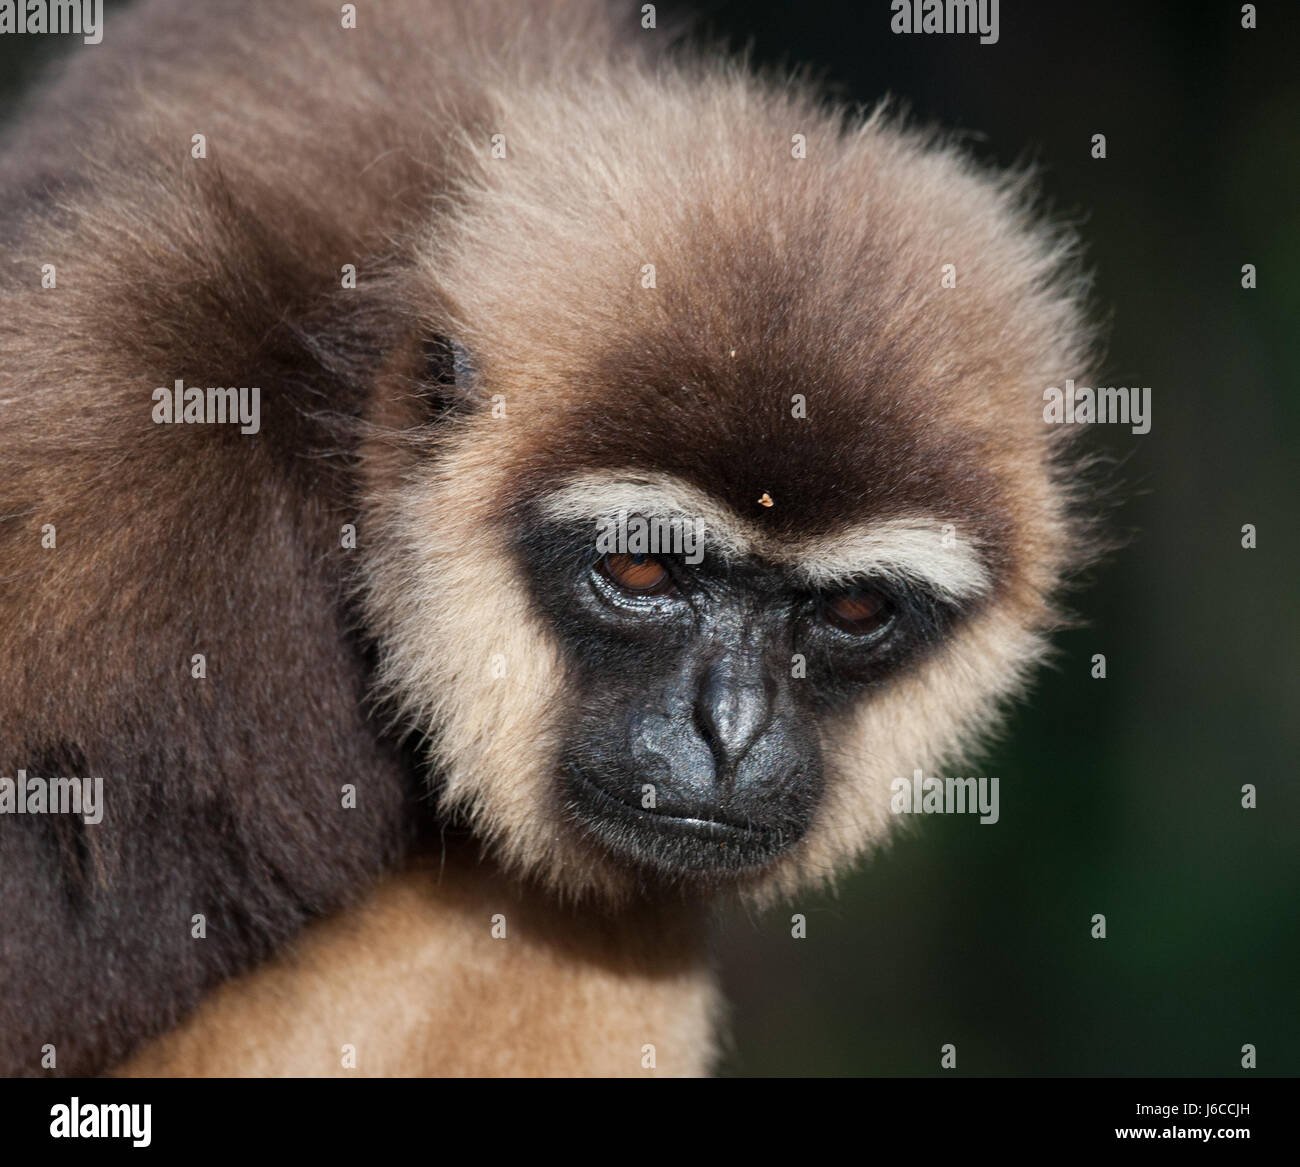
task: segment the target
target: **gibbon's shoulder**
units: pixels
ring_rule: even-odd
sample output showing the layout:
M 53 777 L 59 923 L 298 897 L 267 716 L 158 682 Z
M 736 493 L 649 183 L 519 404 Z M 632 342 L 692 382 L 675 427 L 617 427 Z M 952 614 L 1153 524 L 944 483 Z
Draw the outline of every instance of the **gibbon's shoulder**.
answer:
M 671 917 L 648 909 L 613 916 L 558 907 L 550 897 L 505 881 L 491 869 L 455 859 L 392 876 L 358 905 L 310 928 L 266 965 L 215 990 L 188 1020 L 115 1070 L 115 1076 L 380 1076 L 700 1076 L 717 1060 L 714 1033 L 723 1008 L 707 959 L 699 953 L 700 914 L 675 906 Z

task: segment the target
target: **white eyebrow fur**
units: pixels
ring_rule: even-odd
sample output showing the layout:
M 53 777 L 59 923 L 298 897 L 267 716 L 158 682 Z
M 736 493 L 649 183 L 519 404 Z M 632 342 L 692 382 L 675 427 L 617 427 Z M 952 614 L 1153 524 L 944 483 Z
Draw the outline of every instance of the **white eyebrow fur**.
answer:
M 734 559 L 756 554 L 762 540 L 729 510 L 698 489 L 669 476 L 658 475 L 632 476 L 589 473 L 578 477 L 546 499 L 543 509 L 549 517 L 562 521 L 598 520 L 615 517 L 621 510 L 650 519 L 675 517 L 703 520 L 705 544 L 724 558 Z
M 705 545 L 726 559 L 756 556 L 793 567 L 810 586 L 824 589 L 872 576 L 923 585 L 946 600 L 964 599 L 987 592 L 991 581 L 974 542 L 960 535 L 956 526 L 928 518 L 889 519 L 871 522 L 834 534 L 790 542 L 768 537 L 698 488 L 666 475 L 616 474 L 592 472 L 576 477 L 545 500 L 543 510 L 548 517 L 562 521 L 587 520 L 594 522 L 625 512 L 651 518 L 677 517 L 703 521 Z
M 847 531 L 794 544 L 779 558 L 796 566 L 803 577 L 815 587 L 826 588 L 867 576 L 874 576 L 923 585 L 944 599 L 959 600 L 982 594 L 990 587 L 989 575 L 974 543 L 957 535 L 955 525 L 924 519 L 896 519 L 870 523 Z

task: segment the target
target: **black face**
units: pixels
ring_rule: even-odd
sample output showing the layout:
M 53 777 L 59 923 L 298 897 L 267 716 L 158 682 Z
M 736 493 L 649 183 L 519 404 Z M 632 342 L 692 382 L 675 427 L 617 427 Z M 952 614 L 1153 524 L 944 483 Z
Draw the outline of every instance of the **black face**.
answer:
M 539 523 L 522 541 L 537 599 L 548 614 L 574 668 L 581 698 L 572 713 L 558 779 L 574 825 L 621 862 L 672 877 L 708 876 L 761 867 L 798 841 L 809 826 L 822 794 L 824 779 L 818 722 L 856 698 L 945 631 L 956 612 L 933 597 L 892 582 L 865 578 L 835 592 L 820 593 L 799 585 L 792 571 L 768 565 L 727 563 L 707 553 L 694 565 L 681 555 L 601 554 L 594 539 L 595 524 L 566 527 Z

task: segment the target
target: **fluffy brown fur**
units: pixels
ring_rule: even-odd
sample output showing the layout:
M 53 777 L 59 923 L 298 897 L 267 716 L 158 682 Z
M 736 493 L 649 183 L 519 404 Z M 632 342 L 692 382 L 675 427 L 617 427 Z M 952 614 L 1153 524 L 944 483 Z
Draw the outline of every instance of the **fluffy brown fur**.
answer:
M 709 1063 L 711 992 L 692 930 L 664 926 L 653 962 L 620 939 L 673 911 L 569 827 L 552 782 L 567 711 L 580 699 L 555 636 L 532 603 L 515 550 L 525 509 L 589 475 L 654 476 L 704 494 L 756 543 L 784 555 L 853 529 L 956 530 L 989 586 L 946 644 L 821 730 L 832 776 L 811 832 L 776 865 L 740 885 L 761 900 L 834 875 L 887 832 L 889 780 L 919 767 L 931 773 L 985 736 L 1044 650 L 1059 583 L 1089 552 L 1075 519 L 1065 430 L 1041 422 L 1041 388 L 1090 371 L 1071 241 L 1032 215 L 1023 179 L 982 172 L 953 147 L 877 115 L 858 123 L 798 86 L 757 79 L 734 66 L 660 60 L 663 33 L 623 29 L 596 3 L 396 2 L 363 6 L 359 29 L 342 30 L 334 0 L 191 5 L 146 3 L 36 101 L 0 161 L 6 263 L 0 277 L 0 561 L 0 770 L 105 776 L 106 821 L 84 830 L 50 819 L 0 821 L 7 902 L 0 959 L 17 990 L 0 999 L 0 1070 L 39 1073 L 40 1046 L 57 1045 L 60 1073 L 102 1070 L 183 1017 L 214 986 L 283 947 L 306 921 L 339 911 L 403 858 L 421 817 L 415 761 L 430 760 L 438 821 L 467 823 L 495 865 L 455 864 L 439 889 L 424 874 L 395 882 L 272 965 L 216 995 L 183 1031 L 132 1065 L 140 1072 L 335 1072 L 338 1045 L 358 1043 L 360 1072 L 635 1072 L 642 1043 L 666 1044 L 671 1072 L 701 1072 Z M 188 384 L 261 386 L 262 434 L 150 422 L 151 391 L 180 377 Z M 508 896 L 496 866 L 532 896 L 519 943 L 483 939 L 494 896 Z M 355 988 L 392 978 L 394 1008 L 350 1028 Z M 515 974 L 540 1015 L 531 1046 L 507 1022 Z M 452 386 L 445 337 L 466 347 L 475 376 Z M 339 809 L 343 782 L 360 785 L 358 810 Z M 358 264 L 359 288 L 339 290 L 342 264 Z M 208 654 L 208 680 L 189 679 L 194 652 Z M 208 916 L 208 940 L 190 939 L 191 914 Z M 358 549 L 339 548 L 345 522 L 359 524 Z M 575 1017 L 589 1028 L 566 1044 L 556 1036 Z M 790 419 L 793 393 L 807 395 L 808 419 Z M 39 288 L 44 263 L 57 265 L 57 290 Z M 207 135 L 208 158 L 189 157 L 193 133 Z M 58 549 L 41 548 L 44 523 L 56 524 Z M 585 903 L 585 918 L 544 900 Z M 609 1042 L 589 1029 L 612 1017 Z

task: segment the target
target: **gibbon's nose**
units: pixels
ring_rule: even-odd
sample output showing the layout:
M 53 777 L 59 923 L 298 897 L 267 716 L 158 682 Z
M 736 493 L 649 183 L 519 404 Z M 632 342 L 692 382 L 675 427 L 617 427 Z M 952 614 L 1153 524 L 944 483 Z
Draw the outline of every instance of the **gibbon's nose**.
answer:
M 700 734 L 712 753 L 716 768 L 716 779 L 720 784 L 731 785 L 742 759 L 772 720 L 772 697 L 757 665 L 739 658 L 736 654 L 727 654 L 711 664 L 703 677 L 695 704 L 695 717 Z

